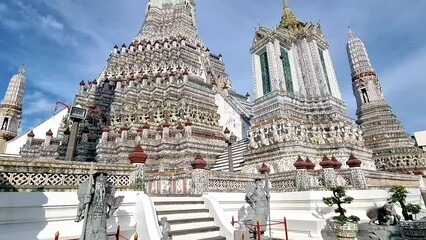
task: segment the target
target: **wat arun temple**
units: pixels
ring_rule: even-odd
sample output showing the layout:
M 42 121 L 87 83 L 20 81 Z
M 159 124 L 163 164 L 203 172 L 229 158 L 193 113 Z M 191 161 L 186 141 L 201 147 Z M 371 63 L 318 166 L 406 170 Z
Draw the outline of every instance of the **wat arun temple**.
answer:
M 0 107 L 1 140 L 0 148 L 5 154 L 0 157 L 0 192 L 38 192 L 72 194 L 86 178 L 93 161 L 96 170 L 108 172 L 108 180 L 113 182 L 119 190 L 126 193 L 128 210 L 117 213 L 116 224 L 126 222 L 126 232 L 136 231 L 147 239 L 156 239 L 158 226 L 153 219 L 164 215 L 171 219 L 173 239 L 229 239 L 229 223 L 244 201 L 244 193 L 247 183 L 267 174 L 270 180 L 272 217 L 281 218 L 286 215 L 297 239 L 321 239 L 321 224 L 324 218 L 314 218 L 322 197 L 321 192 L 333 186 L 345 186 L 366 202 L 373 196 L 363 191 L 377 191 L 377 198 L 381 197 L 389 186 L 398 184 L 417 190 L 426 165 L 426 152 L 419 148 L 406 132 L 384 97 L 378 76 L 373 68 L 362 40 L 350 29 L 347 47 L 353 90 L 357 105 L 357 121 L 348 116 L 345 102 L 342 97 L 326 38 L 319 23 L 300 21 L 284 0 L 281 19 L 274 28 L 260 26 L 255 30 L 252 44 L 248 49 L 252 57 L 253 96 L 237 93 L 233 88 L 221 55 L 208 48 L 198 36 L 196 20 L 196 0 L 149 0 L 144 22 L 132 42 L 114 46 L 103 70 L 94 81 L 81 81 L 74 102 L 64 110 L 60 122 L 49 125 L 40 136 L 41 123 L 23 134 L 18 135 L 25 84 L 25 71 L 22 67 L 12 78 Z M 199 219 L 211 218 L 212 226 L 205 226 L 197 233 L 197 217 L 192 216 L 192 232 L 184 227 L 173 229 L 173 221 L 179 226 L 179 219 L 173 219 L 173 210 L 181 218 L 185 212 L 178 209 L 159 207 L 181 201 L 185 198 L 197 198 L 188 202 L 195 204 L 202 200 L 212 214 Z M 78 235 L 53 220 L 46 220 L 44 231 L 39 232 L 38 239 L 49 239 L 50 230 L 56 228 L 69 238 Z M 6 154 L 13 147 L 20 149 L 18 156 Z M 361 199 L 359 207 L 354 207 L 355 212 L 367 207 Z M 145 204 L 140 213 L 137 209 L 139 201 Z M 299 207 L 290 207 L 300 200 Z M 119 215 L 127 211 L 128 218 Z M 45 203 L 52 203 L 48 196 Z M 141 192 L 138 198 L 133 192 Z

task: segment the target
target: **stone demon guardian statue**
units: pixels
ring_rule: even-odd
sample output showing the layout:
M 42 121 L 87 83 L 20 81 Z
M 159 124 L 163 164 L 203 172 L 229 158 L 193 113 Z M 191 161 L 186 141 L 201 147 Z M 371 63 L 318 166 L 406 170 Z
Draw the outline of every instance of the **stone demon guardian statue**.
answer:
M 95 173 L 93 176 L 92 169 L 89 179 L 82 183 L 79 188 L 77 193 L 79 202 L 77 213 L 75 221 L 78 222 L 84 219 L 82 234 L 80 240 L 107 240 L 107 219 L 112 216 L 121 204 L 123 200 L 124 196 L 114 197 L 115 193 L 115 186 L 111 183 L 107 181 L 107 175 L 104 173 Z

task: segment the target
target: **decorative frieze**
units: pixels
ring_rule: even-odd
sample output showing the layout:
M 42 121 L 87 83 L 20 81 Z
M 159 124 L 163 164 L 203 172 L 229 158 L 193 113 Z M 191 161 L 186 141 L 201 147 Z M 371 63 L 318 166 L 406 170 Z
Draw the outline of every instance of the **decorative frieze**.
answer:
M 18 159 L 20 160 L 2 159 L 0 162 L 0 191 L 76 191 L 79 185 L 88 178 L 91 165 L 90 163 L 85 163 L 75 162 L 40 160 L 34 161 Z M 108 180 L 120 189 L 131 189 L 131 184 L 130 177 L 135 170 L 132 165 L 126 164 L 94 164 L 94 171 L 102 171 L 108 173 Z

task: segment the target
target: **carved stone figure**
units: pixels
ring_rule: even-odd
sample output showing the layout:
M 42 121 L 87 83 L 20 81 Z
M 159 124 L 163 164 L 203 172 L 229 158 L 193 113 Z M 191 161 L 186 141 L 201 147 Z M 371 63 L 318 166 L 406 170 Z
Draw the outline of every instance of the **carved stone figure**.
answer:
M 167 217 L 162 217 L 160 223 L 162 236 L 161 240 L 169 240 L 171 239 L 169 235 L 169 233 L 171 229 L 170 225 L 167 220 Z
M 250 130 L 248 134 L 249 142 L 249 146 L 251 149 L 255 149 L 258 148 L 258 144 L 256 142 L 252 132 Z
M 286 134 L 284 138 L 285 138 L 285 141 L 292 141 L 294 139 L 295 135 L 295 131 L 294 126 L 290 123 L 292 122 L 288 122 L 285 127 L 285 130 L 287 134 Z
M 246 211 L 246 207 L 244 206 L 242 206 L 238 212 L 239 229 L 243 229 L 245 225 L 244 226 L 244 222 L 246 219 L 247 215 Z
M 283 139 L 282 138 L 279 134 L 278 131 L 277 127 L 274 122 L 272 125 L 273 139 L 275 144 L 276 143 L 282 142 Z
M 265 135 L 265 133 L 263 129 L 260 129 L 259 134 L 260 140 L 262 145 L 265 146 L 269 146 L 269 142 Z
M 261 226 L 261 231 L 262 235 L 265 230 L 266 230 L 266 226 L 269 213 L 268 211 L 269 209 L 268 204 L 269 198 L 267 193 L 267 189 L 264 187 L 261 179 L 256 179 L 254 187 L 253 184 L 249 183 L 246 188 L 246 195 L 245 199 L 246 201 L 254 211 L 254 216 L 252 220 L 252 225 L 255 227 L 258 221 Z
M 398 224 L 400 220 L 400 217 L 396 212 L 393 204 L 389 203 L 386 203 L 385 205 L 379 208 L 376 206 L 371 208 L 367 210 L 367 215 L 370 219 L 370 224 L 375 222 L 378 221 L 378 224 L 381 225 L 390 226 Z
M 121 204 L 123 200 L 124 196 L 115 197 L 115 186 L 111 183 L 107 181 L 107 177 L 105 173 L 96 173 L 92 176 L 91 174 L 90 178 L 81 184 L 77 192 L 79 203 L 77 211 L 77 215 L 75 221 L 78 222 L 84 219 L 83 230 L 80 240 L 107 240 L 107 219 L 112 216 Z
M 304 142 L 306 141 L 306 130 L 304 126 L 303 125 L 299 125 L 301 126 L 297 127 L 297 133 L 299 141 Z

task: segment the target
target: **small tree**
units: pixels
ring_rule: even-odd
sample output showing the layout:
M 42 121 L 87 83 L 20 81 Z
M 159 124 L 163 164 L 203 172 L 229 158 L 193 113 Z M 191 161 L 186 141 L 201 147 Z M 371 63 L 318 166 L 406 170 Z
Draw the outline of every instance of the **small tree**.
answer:
M 345 215 L 346 211 L 347 210 L 342 207 L 342 204 L 350 204 L 355 199 L 351 197 L 346 195 L 346 189 L 343 187 L 339 186 L 337 187 L 331 188 L 332 193 L 333 191 L 333 197 L 323 198 L 323 202 L 330 207 L 336 204 L 337 208 L 333 211 L 340 214 L 338 216 L 334 216 L 333 219 L 336 220 L 342 224 L 344 224 L 348 222 L 359 222 L 360 220 L 357 216 L 353 216 L 353 215 L 349 216 L 349 217 Z
M 399 203 L 399 204 L 402 209 L 402 214 L 405 220 L 413 220 L 413 218 L 412 214 L 416 214 L 420 212 L 421 210 L 421 206 L 417 204 L 406 204 L 406 199 L 408 195 L 408 191 L 405 187 L 401 186 L 394 186 L 390 188 L 388 192 L 391 193 L 391 197 L 387 199 L 389 203 Z

